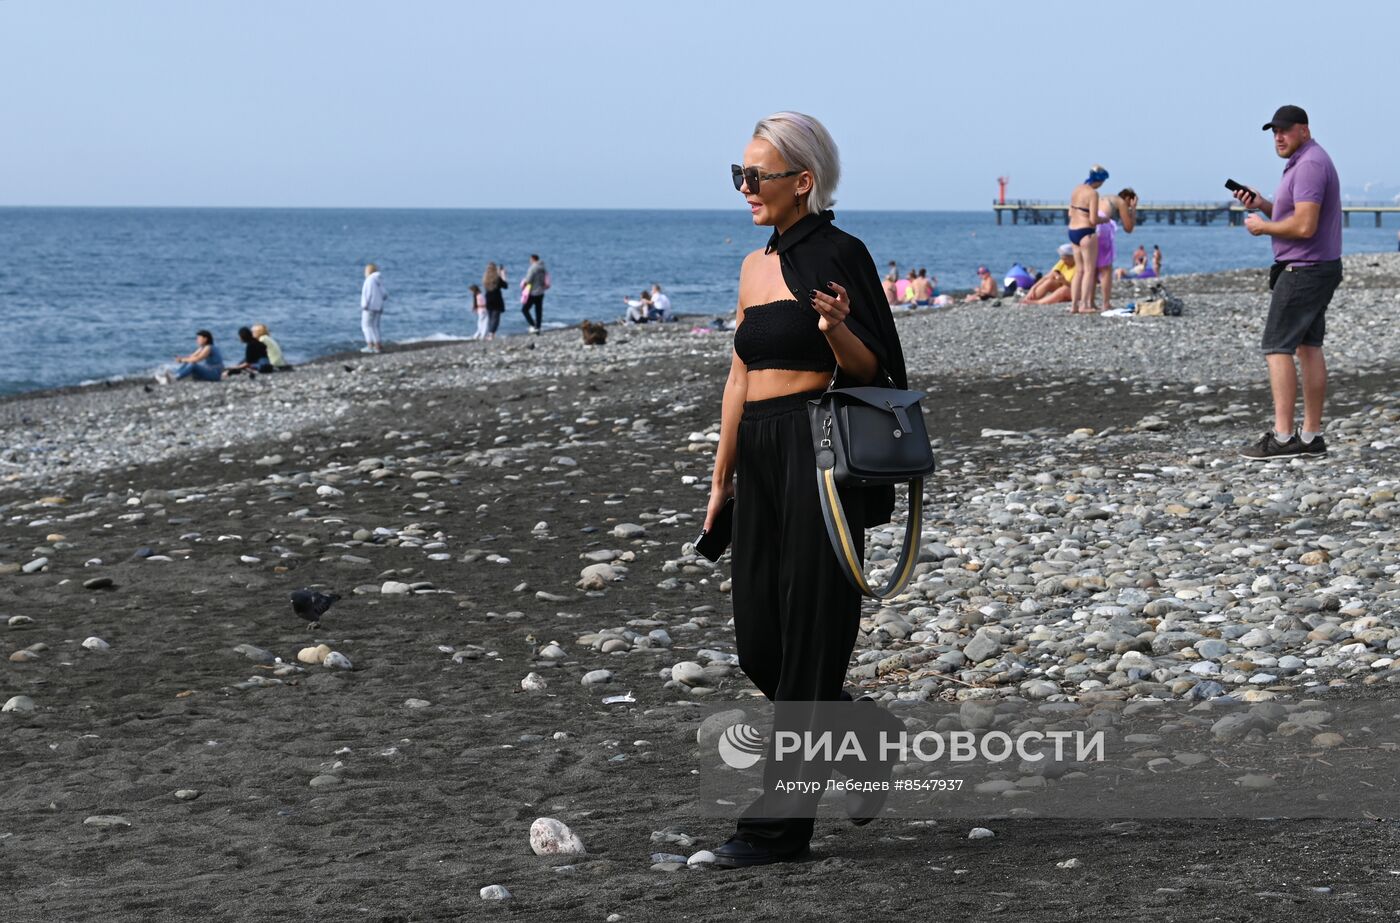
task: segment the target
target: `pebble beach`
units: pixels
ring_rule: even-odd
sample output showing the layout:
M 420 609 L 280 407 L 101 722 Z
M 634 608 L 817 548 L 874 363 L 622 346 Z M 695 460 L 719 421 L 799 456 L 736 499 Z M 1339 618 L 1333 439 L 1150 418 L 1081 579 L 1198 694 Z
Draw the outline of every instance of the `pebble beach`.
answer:
M 703 520 L 732 334 L 688 322 L 610 329 L 606 346 L 582 347 L 577 330 L 322 360 L 289 373 L 209 385 L 124 383 L 0 400 L 0 740 L 0 878 L 20 918 L 144 920 L 158 907 L 180 919 L 289 912 L 298 919 L 789 920 L 937 912 L 948 919 L 1345 919 L 1394 917 L 1400 894 L 1400 827 L 1395 818 L 1068 821 L 997 814 L 975 823 L 883 820 L 861 828 L 819 820 L 811 861 L 731 873 L 708 869 L 703 851 L 724 841 L 730 826 L 681 811 L 696 739 L 695 706 L 753 698 L 733 653 L 727 557 L 712 565 L 689 547 Z M 1248 465 L 1236 455 L 1271 418 L 1259 339 L 1269 299 L 1263 269 L 1166 279 L 1186 307 L 1182 317 L 1084 317 L 1007 301 L 898 315 L 912 387 L 921 389 L 940 470 L 926 485 L 920 564 L 901 597 L 867 605 L 847 684 L 891 705 L 975 699 L 1057 702 L 1158 698 L 1201 705 L 1400 699 L 1400 253 L 1351 255 L 1328 315 L 1328 457 Z M 313 627 L 292 612 L 287 594 L 308 586 L 342 597 Z M 868 571 L 892 565 L 903 532 L 897 521 L 868 535 Z M 1132 283 L 1115 284 L 1115 305 L 1135 300 Z

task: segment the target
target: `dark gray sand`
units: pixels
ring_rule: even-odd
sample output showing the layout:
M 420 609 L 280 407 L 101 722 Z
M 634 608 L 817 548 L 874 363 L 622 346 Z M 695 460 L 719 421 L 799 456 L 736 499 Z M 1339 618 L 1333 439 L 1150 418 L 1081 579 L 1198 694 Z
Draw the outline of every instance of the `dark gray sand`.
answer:
M 711 456 L 692 435 L 716 424 L 724 369 L 712 355 L 676 356 L 564 377 L 492 384 L 487 392 L 424 384 L 410 406 L 366 406 L 289 437 L 86 474 L 52 498 L 23 485 L 0 492 L 0 562 L 48 565 L 0 577 L 0 652 L 35 655 L 0 665 L 0 697 L 29 696 L 36 711 L 0 714 L 0 920 L 588 920 L 854 919 L 1175 920 L 1395 919 L 1400 902 L 1400 826 L 1394 818 L 1347 821 L 1192 820 L 1117 823 L 999 818 L 919 824 L 883 819 L 863 828 L 821 819 L 810 861 L 747 871 L 652 871 L 652 852 L 689 853 L 724 842 L 729 824 L 683 814 L 695 741 L 694 702 L 746 699 L 753 689 L 740 672 L 717 670 L 707 697 L 665 684 L 659 672 L 707 647 L 732 652 L 725 561 L 711 573 L 682 552 L 702 517 Z M 1121 484 L 1132 467 L 1194 464 L 1197 482 L 1239 475 L 1233 455 L 1267 420 L 1265 389 L 1242 383 L 1195 395 L 1165 369 L 1134 382 L 1090 372 L 950 378 L 917 374 L 945 464 L 927 522 L 950 536 L 997 528 L 978 510 L 945 498 L 991 491 L 1010 471 L 1073 470 L 1076 485 Z M 1335 370 L 1332 417 L 1357 423 L 1336 432 L 1334 457 L 1312 464 L 1367 473 L 1369 520 L 1383 557 L 1356 572 L 1381 624 L 1396 627 L 1393 499 L 1398 366 L 1392 357 L 1361 375 Z M 1398 697 L 1394 671 L 1347 664 L 1311 675 L 1331 696 Z M 536 857 L 528 844 L 531 821 L 544 815 L 566 821 L 589 850 L 576 859 Z M 667 628 L 673 644 L 605 655 L 577 638 L 626 625 Z M 313 630 L 292 613 L 286 594 L 315 584 L 344 596 Z M 624 578 L 592 592 L 577 587 L 586 552 L 620 551 Z M 1009 594 L 957 583 L 924 597 L 956 613 Z M 353 670 L 295 665 L 298 650 L 322 642 L 351 659 Z M 1241 513 L 1240 529 L 1282 535 L 1305 511 L 1263 521 Z M 1320 480 L 1318 469 L 1282 469 L 1261 478 Z M 614 672 L 611 684 L 584 687 L 580 677 L 597 668 Z M 694 845 L 652 842 L 667 827 L 694 837 Z M 853 671 L 852 685 L 879 693 L 885 680 Z M 284 663 L 259 663 L 236 646 L 256 645 Z M 407 595 L 384 595 L 387 580 L 422 587 Z M 480 888 L 506 886 L 511 900 L 482 900 Z M 601 705 L 603 696 L 631 691 L 637 704 Z M 532 670 L 548 683 L 541 693 L 520 688 Z M 637 538 L 611 534 L 623 522 L 646 528 Z M 539 656 L 550 640 L 565 649 L 560 661 Z M 967 839 L 974 825 L 993 828 L 994 839 Z M 109 651 L 83 649 L 87 637 L 105 640 Z M 872 620 L 856 650 L 871 648 Z

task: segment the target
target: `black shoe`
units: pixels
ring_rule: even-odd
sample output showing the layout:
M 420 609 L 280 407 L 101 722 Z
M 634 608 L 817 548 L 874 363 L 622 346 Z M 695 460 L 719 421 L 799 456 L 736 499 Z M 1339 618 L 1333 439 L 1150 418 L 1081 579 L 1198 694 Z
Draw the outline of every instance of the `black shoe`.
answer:
M 871 783 L 871 789 L 847 789 L 844 798 L 845 811 L 852 823 L 857 826 L 864 826 L 880 815 L 888 799 L 895 762 L 891 760 L 881 759 L 874 773 L 861 773 L 870 777 L 863 779 L 850 778 L 850 782 L 856 784 L 862 781 Z M 861 695 L 854 703 L 863 703 L 865 709 L 874 710 L 864 716 L 862 723 L 868 729 L 879 728 L 890 734 L 903 733 L 906 729 L 904 723 L 887 710 L 872 695 Z
M 889 788 L 879 788 L 868 791 L 847 791 L 845 795 L 845 807 L 848 817 L 855 826 L 866 826 L 881 813 L 889 796 Z M 889 785 L 889 780 L 885 779 L 885 784 Z
M 1296 456 L 1300 454 L 1302 444 L 1297 434 L 1292 434 L 1286 442 L 1279 442 L 1272 430 L 1265 433 L 1258 443 L 1240 452 L 1240 457 L 1252 461 L 1265 461 Z
M 1314 439 L 1309 442 L 1301 442 L 1300 436 L 1300 447 L 1299 454 L 1306 456 L 1322 456 L 1327 454 L 1327 447 L 1323 436 L 1319 433 Z
M 798 849 L 781 851 L 752 844 L 734 835 L 722 846 L 714 850 L 716 867 L 729 869 L 771 864 L 801 859 L 806 857 L 810 851 L 809 845 L 805 843 Z

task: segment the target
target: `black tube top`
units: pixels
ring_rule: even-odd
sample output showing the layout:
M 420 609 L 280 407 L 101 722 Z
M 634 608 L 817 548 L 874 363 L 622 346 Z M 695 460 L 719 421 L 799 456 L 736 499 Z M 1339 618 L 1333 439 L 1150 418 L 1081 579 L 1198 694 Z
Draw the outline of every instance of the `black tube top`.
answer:
M 825 336 L 818 328 L 820 316 L 813 308 L 804 306 L 795 300 L 787 299 L 746 308 L 734 337 L 734 350 L 749 370 L 776 369 L 831 372 L 836 368 L 835 358 Z

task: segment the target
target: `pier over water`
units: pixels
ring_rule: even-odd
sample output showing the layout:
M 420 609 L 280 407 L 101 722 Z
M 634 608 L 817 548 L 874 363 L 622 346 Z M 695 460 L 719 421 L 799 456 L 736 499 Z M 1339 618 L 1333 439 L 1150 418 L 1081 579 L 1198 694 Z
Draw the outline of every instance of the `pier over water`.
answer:
M 1170 202 L 1154 203 L 1140 202 L 1137 207 L 1137 219 L 1139 223 L 1193 224 L 1203 226 L 1213 224 L 1218 218 L 1233 226 L 1241 226 L 1248 211 L 1233 200 L 1218 202 Z M 1023 223 L 1039 225 L 1068 224 L 1068 203 L 1031 200 L 1018 200 L 1004 203 L 994 202 L 993 207 L 998 225 L 1003 224 L 1003 214 L 1010 214 L 1013 225 Z M 1352 213 L 1373 214 L 1376 227 L 1382 227 L 1382 216 L 1387 213 L 1400 213 L 1400 205 L 1393 203 L 1344 203 L 1342 208 L 1344 225 L 1349 227 Z

